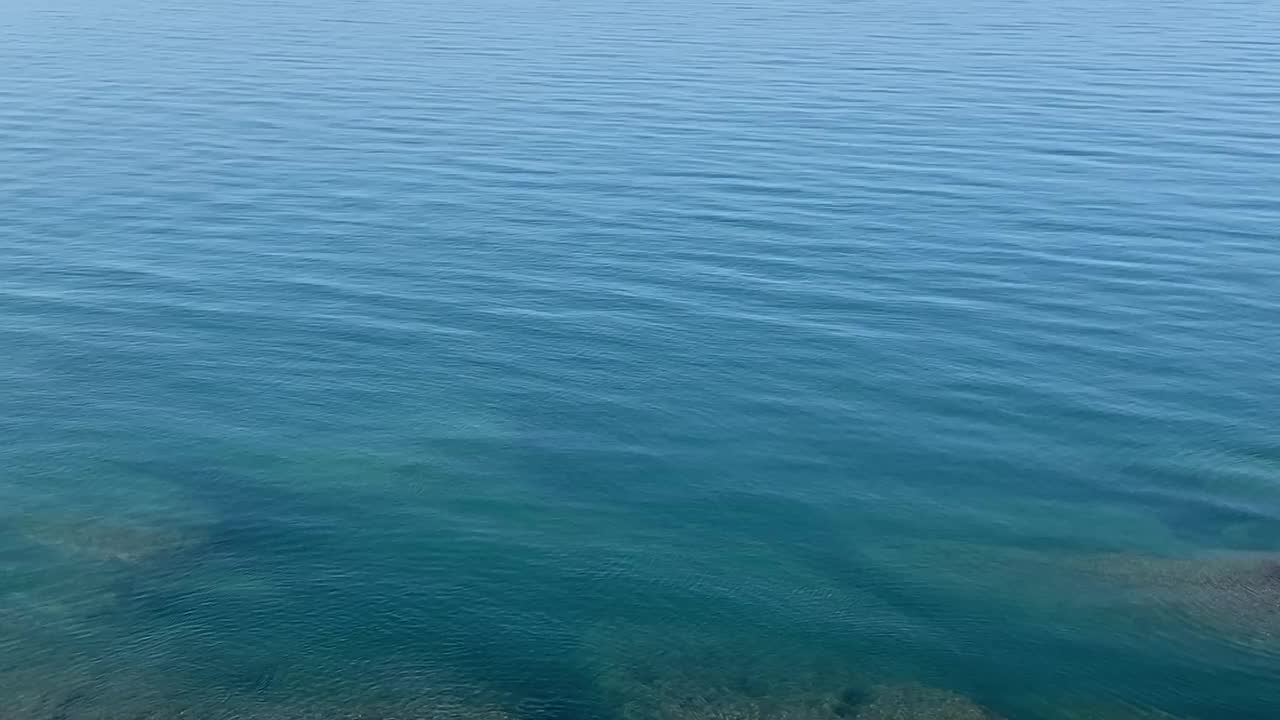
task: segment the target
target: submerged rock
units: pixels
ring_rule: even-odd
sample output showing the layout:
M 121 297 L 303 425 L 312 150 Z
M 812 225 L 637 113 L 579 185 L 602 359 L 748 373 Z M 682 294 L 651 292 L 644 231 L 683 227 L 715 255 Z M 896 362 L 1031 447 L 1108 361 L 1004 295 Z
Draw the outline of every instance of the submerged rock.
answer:
M 911 682 L 877 684 L 864 675 L 845 670 L 847 663 L 833 658 L 822 668 L 805 667 L 801 662 L 789 667 L 778 667 L 758 657 L 743 656 L 737 661 L 691 663 L 677 662 L 643 671 L 616 672 L 604 679 L 601 686 L 623 720 L 1000 720 L 997 716 L 957 693 Z
M 202 528 L 185 526 L 162 526 L 90 517 L 73 517 L 47 517 L 30 520 L 25 524 L 25 535 L 30 541 L 77 556 L 95 560 L 137 563 L 187 550 L 205 542 L 207 534 Z
M 736 655 L 700 647 L 672 647 L 653 656 L 629 655 L 623 664 L 609 664 L 597 678 L 603 703 L 614 709 L 621 720 L 841 720 L 850 714 L 840 712 L 843 697 L 863 695 L 847 690 L 851 684 L 863 686 L 848 673 L 839 673 L 837 661 L 830 662 L 826 671 L 800 663 L 778 665 L 767 650 L 742 651 Z
M 997 716 L 990 713 L 966 697 L 950 691 L 916 684 L 901 684 L 874 687 L 865 703 L 860 705 L 853 716 L 854 720 L 997 720 Z
M 1112 554 L 1089 558 L 1083 562 L 1084 570 L 1126 592 L 1134 603 L 1163 608 L 1224 630 L 1236 629 L 1249 631 L 1253 640 L 1267 642 L 1280 641 L 1280 555 L 1273 553 L 1246 553 L 1187 559 L 1178 559 Z
M 734 673 L 716 665 L 686 667 L 682 673 L 674 667 L 655 671 L 613 672 L 600 680 L 607 704 L 617 708 L 617 715 L 624 720 L 839 720 L 850 715 L 840 712 L 842 698 L 849 694 L 828 678 L 804 677 L 804 672 L 795 677 L 773 676 L 763 672 Z
M 1154 708 L 1142 708 L 1117 704 L 1092 704 L 1088 705 L 1072 705 L 1068 707 L 1048 707 L 1036 717 L 1043 717 L 1047 720 L 1195 720 L 1191 718 L 1172 715 Z
M 4 687 L 4 702 L 0 715 L 7 720 L 84 720 L 172 720 L 197 717 L 184 706 L 164 696 L 150 678 L 117 667 L 108 672 L 91 670 L 82 664 L 72 661 L 55 668 L 51 663 L 37 663 L 0 670 L 0 687 Z
M 0 715 L 5 720 L 513 720 L 517 717 L 499 705 L 482 700 L 466 700 L 444 695 L 393 699 L 351 698 L 340 701 L 321 701 L 302 699 L 265 700 L 255 693 L 229 694 L 210 687 L 199 691 L 162 672 L 120 669 L 108 673 L 81 666 L 60 668 L 24 668 L 0 669 L 0 686 L 5 690 Z
M 428 702 L 395 702 L 299 705 L 277 704 L 259 705 L 253 708 L 225 713 L 222 717 L 238 720 L 514 720 L 515 716 L 500 708 L 484 705 L 473 705 L 457 701 L 432 700 Z

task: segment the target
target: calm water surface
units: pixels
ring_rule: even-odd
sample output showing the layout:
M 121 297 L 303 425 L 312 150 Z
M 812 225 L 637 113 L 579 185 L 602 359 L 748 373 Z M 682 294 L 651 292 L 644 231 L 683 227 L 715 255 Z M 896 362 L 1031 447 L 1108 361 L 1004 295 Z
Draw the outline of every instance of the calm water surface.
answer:
M 1272 720 L 1280 708 L 1280 3 L 1263 0 L 724 1 L 370 0 L 0 0 L 0 713 L 8 720 L 164 719 L 825 720 Z

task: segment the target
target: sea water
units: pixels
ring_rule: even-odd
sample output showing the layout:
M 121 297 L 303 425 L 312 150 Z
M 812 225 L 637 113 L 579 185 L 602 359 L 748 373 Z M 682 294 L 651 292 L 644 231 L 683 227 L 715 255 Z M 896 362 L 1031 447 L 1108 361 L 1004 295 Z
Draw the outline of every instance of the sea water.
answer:
M 0 716 L 8 720 L 98 719 L 897 720 L 1272 720 L 1280 711 L 1280 7 L 1264 1 L 762 0 L 353 0 L 0 0 Z

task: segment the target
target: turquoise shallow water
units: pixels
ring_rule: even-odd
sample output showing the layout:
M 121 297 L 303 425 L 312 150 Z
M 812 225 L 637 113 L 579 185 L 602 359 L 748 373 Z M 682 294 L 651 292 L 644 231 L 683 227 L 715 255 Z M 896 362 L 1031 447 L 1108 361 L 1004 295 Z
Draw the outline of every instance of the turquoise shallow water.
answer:
M 1272 2 L 840 2 L 248 1 L 0 0 L 0 648 L 0 715 L 7 720 L 155 719 L 812 720 L 1264 720 L 1280 713 L 1280 207 L 1280 5 Z

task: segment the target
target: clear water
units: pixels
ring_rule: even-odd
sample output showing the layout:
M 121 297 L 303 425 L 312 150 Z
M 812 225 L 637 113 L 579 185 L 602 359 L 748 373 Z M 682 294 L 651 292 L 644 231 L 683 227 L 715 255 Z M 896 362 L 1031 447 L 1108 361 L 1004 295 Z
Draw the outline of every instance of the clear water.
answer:
M 2 0 L 0 10 L 0 689 L 5 720 L 180 718 L 464 718 L 534 720 L 969 719 L 979 712 L 1012 720 L 1274 719 L 1280 711 L 1280 91 L 1280 3 L 1195 0 L 725 1 L 247 0 Z

